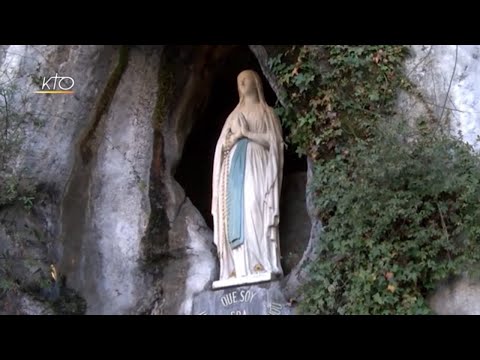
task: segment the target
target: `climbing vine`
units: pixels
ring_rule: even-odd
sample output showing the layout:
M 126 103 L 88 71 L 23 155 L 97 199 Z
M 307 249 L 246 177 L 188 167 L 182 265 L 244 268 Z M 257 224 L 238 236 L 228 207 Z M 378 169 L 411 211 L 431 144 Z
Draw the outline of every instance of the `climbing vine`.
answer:
M 270 66 L 288 93 L 287 105 L 277 109 L 286 126 L 290 131 L 289 142 L 296 147 L 298 153 L 308 155 L 315 159 L 337 153 L 344 147 L 359 138 L 368 139 L 371 134 L 371 130 L 380 119 L 390 116 L 393 112 L 393 104 L 396 98 L 396 88 L 409 88 L 409 83 L 401 74 L 402 63 L 408 52 L 405 46 L 326 46 L 322 48 L 303 46 L 294 46 L 289 50 L 270 59 Z
M 412 127 L 412 121 L 395 113 L 397 95 L 400 89 L 411 91 L 412 86 L 403 74 L 403 63 L 408 54 L 407 46 L 296 46 L 270 59 L 270 67 L 287 93 L 282 106 L 277 109 L 285 127 L 289 130 L 288 142 L 300 154 L 307 154 L 313 161 L 313 182 L 309 191 L 313 191 L 319 219 L 323 222 L 325 230 L 320 239 L 320 257 L 310 265 L 310 280 L 303 289 L 300 307 L 306 313 L 335 314 L 424 314 L 432 312 L 426 299 L 441 280 L 472 270 L 480 258 L 480 227 L 476 220 L 480 214 L 480 161 L 471 146 L 440 131 L 429 131 L 430 119 Z

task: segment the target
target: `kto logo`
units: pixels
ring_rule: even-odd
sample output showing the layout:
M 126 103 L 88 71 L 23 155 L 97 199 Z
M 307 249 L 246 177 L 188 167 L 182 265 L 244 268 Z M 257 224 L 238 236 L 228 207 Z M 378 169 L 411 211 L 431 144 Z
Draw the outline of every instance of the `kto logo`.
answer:
M 43 77 L 43 81 L 42 85 L 41 90 L 35 92 L 35 93 L 50 94 L 73 94 L 73 87 L 75 83 L 74 79 L 71 77 L 66 77 L 58 76 L 58 74 L 54 74 L 56 75 L 49 78 Z

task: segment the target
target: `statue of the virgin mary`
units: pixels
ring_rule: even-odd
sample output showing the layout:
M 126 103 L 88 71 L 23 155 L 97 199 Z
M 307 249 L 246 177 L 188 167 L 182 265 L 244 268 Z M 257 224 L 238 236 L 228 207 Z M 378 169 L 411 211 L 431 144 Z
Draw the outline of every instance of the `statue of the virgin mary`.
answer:
M 216 287 L 221 287 L 220 283 L 228 283 L 230 279 L 238 283 L 256 282 L 255 278 L 269 279 L 282 274 L 280 259 L 279 234 L 279 223 L 280 219 L 279 204 L 282 181 L 282 173 L 284 160 L 282 130 L 280 122 L 274 111 L 265 101 L 261 79 L 257 73 L 251 70 L 245 70 L 238 75 L 237 82 L 239 97 L 239 103 L 227 118 L 216 146 L 214 161 L 213 180 L 212 212 L 214 223 L 214 242 L 216 246 L 220 263 L 220 276 Z

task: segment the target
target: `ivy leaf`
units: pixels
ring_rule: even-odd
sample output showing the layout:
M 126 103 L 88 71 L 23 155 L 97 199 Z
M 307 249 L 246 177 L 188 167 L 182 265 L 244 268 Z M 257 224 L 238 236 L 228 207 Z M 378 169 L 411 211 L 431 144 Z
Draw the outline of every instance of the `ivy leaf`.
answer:
M 369 100 L 372 101 L 378 101 L 380 99 L 379 94 L 377 91 L 372 91 L 369 95 Z
M 379 295 L 381 294 L 377 293 L 375 295 L 374 293 L 373 299 L 375 302 L 381 305 L 384 304 L 384 299 Z

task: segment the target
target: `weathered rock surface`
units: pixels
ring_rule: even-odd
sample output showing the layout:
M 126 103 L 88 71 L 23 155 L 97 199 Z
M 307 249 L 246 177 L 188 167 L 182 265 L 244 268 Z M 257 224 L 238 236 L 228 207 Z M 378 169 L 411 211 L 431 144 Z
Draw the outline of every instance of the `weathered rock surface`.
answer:
M 446 284 L 442 284 L 436 292 L 430 297 L 429 302 L 432 309 L 439 315 L 480 315 L 480 286 L 479 282 L 465 277 L 462 277 Z

